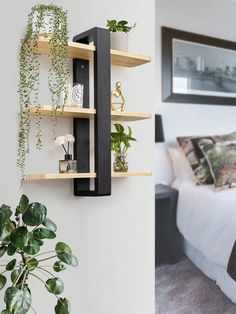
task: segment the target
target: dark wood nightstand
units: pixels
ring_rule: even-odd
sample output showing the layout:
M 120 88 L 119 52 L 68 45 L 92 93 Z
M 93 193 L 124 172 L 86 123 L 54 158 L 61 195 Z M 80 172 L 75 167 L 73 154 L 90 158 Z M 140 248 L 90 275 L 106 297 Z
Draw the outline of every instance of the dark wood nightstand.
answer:
M 155 187 L 155 266 L 165 263 L 173 264 L 177 262 L 179 254 L 179 246 L 178 244 L 179 234 L 176 223 L 176 212 L 178 196 L 178 191 L 168 186 L 161 184 L 157 184 Z

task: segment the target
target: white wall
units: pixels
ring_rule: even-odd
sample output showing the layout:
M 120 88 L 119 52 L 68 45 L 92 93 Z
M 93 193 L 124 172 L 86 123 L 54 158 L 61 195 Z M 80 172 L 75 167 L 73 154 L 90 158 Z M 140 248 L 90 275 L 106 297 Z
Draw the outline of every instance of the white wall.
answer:
M 79 269 L 70 269 L 62 275 L 65 282 L 65 296 L 71 300 L 73 314 L 154 314 L 154 205 L 153 198 L 154 190 L 152 177 L 117 179 L 112 183 L 112 197 L 85 198 L 73 197 L 72 181 L 26 183 L 22 192 L 19 187 L 19 173 L 16 166 L 18 97 L 17 93 L 18 75 L 18 56 L 20 40 L 25 30 L 27 14 L 37 1 L 10 1 L 5 2 L 0 14 L 0 24 L 1 46 L 0 52 L 1 72 L 1 119 L 0 128 L 1 134 L 0 175 L 1 202 L 15 206 L 21 193 L 27 193 L 31 200 L 43 202 L 48 208 L 49 216 L 57 222 L 59 228 L 58 239 L 70 243 L 79 259 Z M 135 52 L 154 56 L 155 29 L 154 25 L 155 5 L 154 0 L 141 1 L 129 0 L 128 6 L 126 0 L 114 1 L 96 0 L 64 1 L 52 1 L 68 10 L 70 37 L 94 26 L 104 27 L 108 18 L 127 19 L 132 23 L 137 21 L 137 26 L 132 35 L 130 49 Z M 112 69 L 112 85 L 118 78 L 122 82 L 127 101 L 127 110 L 154 112 L 154 63 L 134 69 Z M 130 170 L 153 170 L 153 120 L 132 124 L 135 136 L 140 140 L 134 145 L 129 155 Z M 44 149 L 40 153 L 32 147 L 27 168 L 27 172 L 57 171 L 58 161 L 64 154 L 52 144 L 49 120 L 45 119 L 43 123 L 44 137 Z M 32 289 L 34 306 L 39 314 L 51 314 L 56 300 L 53 295 L 49 295 L 41 284 L 34 283 Z M 58 135 L 72 130 L 72 120 L 66 119 L 58 123 Z M 46 82 L 43 78 L 41 97 L 46 98 Z M 44 72 L 42 77 L 46 77 L 47 62 L 43 60 L 42 67 Z M 0 296 L 0 308 L 3 308 L 3 298 Z M 36 128 L 32 126 L 32 134 Z
M 157 39 L 156 46 L 156 67 L 157 71 L 156 84 L 156 93 L 157 97 L 156 108 L 156 112 L 163 114 L 164 129 L 167 142 L 174 142 L 176 137 L 180 135 L 217 134 L 222 134 L 236 130 L 235 120 L 236 116 L 236 107 L 204 105 L 173 103 L 162 103 L 161 98 L 161 26 L 165 26 L 187 31 L 229 40 L 236 41 L 236 35 L 235 31 L 236 25 L 235 15 L 236 9 L 236 1 L 232 0 L 225 1 L 221 0 L 157 0 L 156 5 L 156 21 Z M 165 150 L 165 145 L 161 144 L 156 144 L 156 155 L 155 160 L 157 169 L 156 174 L 156 182 L 165 181 L 170 182 L 172 178 L 167 156 Z

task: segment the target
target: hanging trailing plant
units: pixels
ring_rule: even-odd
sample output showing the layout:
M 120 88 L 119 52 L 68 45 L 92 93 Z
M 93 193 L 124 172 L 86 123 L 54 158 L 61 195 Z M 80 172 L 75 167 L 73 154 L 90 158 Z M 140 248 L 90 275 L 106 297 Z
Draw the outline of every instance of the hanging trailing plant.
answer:
M 53 138 L 55 138 L 56 114 L 57 110 L 63 110 L 68 97 L 68 90 L 66 84 L 69 77 L 68 48 L 68 33 L 67 12 L 55 5 L 44 5 L 40 4 L 33 7 L 28 17 L 27 29 L 24 37 L 21 42 L 20 55 L 20 71 L 19 94 L 20 111 L 19 116 L 18 151 L 18 165 L 21 171 L 21 177 L 23 182 L 26 160 L 26 156 L 29 151 L 30 114 L 29 113 L 30 107 L 34 106 L 38 117 L 37 124 L 37 139 L 36 148 L 42 149 L 42 136 L 40 106 L 38 102 L 39 88 L 39 81 L 40 65 L 38 47 L 38 40 L 40 35 L 49 40 L 50 50 L 49 58 L 50 62 L 48 80 L 48 84 L 51 94 L 52 108 Z

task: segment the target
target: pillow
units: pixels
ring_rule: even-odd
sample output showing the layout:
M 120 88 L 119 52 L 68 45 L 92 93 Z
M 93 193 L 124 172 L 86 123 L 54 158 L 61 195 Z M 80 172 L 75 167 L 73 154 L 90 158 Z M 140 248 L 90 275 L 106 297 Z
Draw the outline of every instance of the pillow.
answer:
M 184 152 L 185 156 L 186 156 L 195 175 L 199 184 L 214 184 L 214 178 L 211 171 L 210 167 L 203 152 L 199 146 L 204 140 L 210 143 L 219 143 L 236 141 L 236 132 L 234 132 L 229 134 L 220 136 L 202 136 L 194 137 L 196 136 L 181 137 L 177 137 L 177 141 Z
M 225 142 L 227 143 L 203 143 L 199 145 L 206 158 L 209 164 L 213 177 L 214 177 L 215 187 L 217 190 L 224 189 L 234 187 L 236 186 L 236 142 L 230 142 L 232 143 Z
M 196 177 L 195 177 L 191 167 L 190 166 L 188 161 L 183 152 L 180 148 L 168 148 L 168 151 L 171 159 L 174 172 L 176 178 L 178 178 L 182 180 L 188 181 L 196 183 Z

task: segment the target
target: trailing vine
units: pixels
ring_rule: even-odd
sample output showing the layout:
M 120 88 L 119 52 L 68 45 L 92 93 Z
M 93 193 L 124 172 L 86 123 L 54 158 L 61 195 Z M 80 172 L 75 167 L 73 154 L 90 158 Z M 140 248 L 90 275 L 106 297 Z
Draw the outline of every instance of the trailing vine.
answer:
M 66 84 L 69 77 L 68 48 L 68 33 L 67 12 L 55 5 L 44 5 L 40 4 L 33 7 L 28 17 L 27 29 L 24 37 L 21 42 L 20 55 L 20 71 L 19 94 L 20 109 L 19 118 L 18 149 L 18 156 L 17 163 L 21 171 L 21 178 L 23 183 L 26 160 L 26 156 L 29 152 L 30 145 L 29 144 L 30 120 L 29 110 L 32 106 L 35 107 L 37 118 L 37 139 L 36 148 L 42 149 L 41 108 L 38 103 L 39 87 L 39 81 L 40 65 L 38 47 L 38 39 L 40 35 L 49 40 L 50 48 L 50 54 L 49 56 L 50 62 L 48 78 L 48 86 L 51 93 L 52 110 L 53 138 L 55 138 L 56 116 L 57 110 L 63 110 L 68 97 L 68 91 Z

